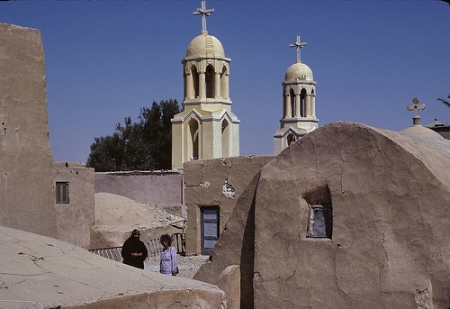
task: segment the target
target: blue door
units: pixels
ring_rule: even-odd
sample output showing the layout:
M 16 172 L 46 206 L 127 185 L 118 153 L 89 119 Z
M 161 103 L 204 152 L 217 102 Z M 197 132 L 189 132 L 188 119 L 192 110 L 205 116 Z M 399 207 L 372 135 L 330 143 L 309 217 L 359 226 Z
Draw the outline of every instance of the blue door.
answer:
M 202 207 L 201 210 L 201 255 L 210 255 L 213 248 L 219 237 L 219 207 Z

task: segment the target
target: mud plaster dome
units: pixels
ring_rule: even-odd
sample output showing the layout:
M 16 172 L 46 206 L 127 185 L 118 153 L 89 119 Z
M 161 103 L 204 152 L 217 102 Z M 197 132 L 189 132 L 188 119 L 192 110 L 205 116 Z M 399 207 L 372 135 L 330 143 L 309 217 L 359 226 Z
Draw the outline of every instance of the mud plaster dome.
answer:
M 300 62 L 297 62 L 289 67 L 286 72 L 285 75 L 285 81 L 305 80 L 312 81 L 313 81 L 313 74 L 311 69 L 306 65 Z
M 224 49 L 220 41 L 215 37 L 211 35 L 207 34 L 201 34 L 192 40 L 189 45 L 186 53 L 186 57 L 202 56 L 206 56 L 225 57 Z
M 224 308 L 224 293 L 216 287 L 206 283 L 180 277 L 167 276 L 133 267 L 101 257 L 88 251 L 67 243 L 55 239 L 4 227 L 0 227 L 0 236 L 2 247 L 0 255 L 0 264 L 2 268 L 0 275 L 0 308 L 63 308 L 94 309 L 103 308 L 113 309 L 132 308 L 138 309 L 157 308 Z
M 195 278 L 214 284 L 222 272 L 231 265 L 241 265 L 241 300 L 251 309 L 254 301 L 254 308 L 368 308 L 375 309 L 394 308 L 399 309 L 422 308 L 446 309 L 450 307 L 450 269 L 448 232 L 450 228 L 450 140 L 412 136 L 355 123 L 338 122 L 316 129 L 283 151 L 263 168 L 241 196 L 212 253 L 212 262 L 201 267 Z M 332 238 L 308 238 L 309 205 L 332 205 Z

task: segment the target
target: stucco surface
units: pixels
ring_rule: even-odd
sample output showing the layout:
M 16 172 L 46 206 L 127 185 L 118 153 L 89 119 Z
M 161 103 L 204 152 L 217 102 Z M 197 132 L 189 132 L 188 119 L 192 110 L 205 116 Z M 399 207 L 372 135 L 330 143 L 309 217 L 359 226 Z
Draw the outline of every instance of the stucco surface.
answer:
M 69 187 L 69 204 L 55 204 L 57 231 L 57 236 L 52 235 L 52 237 L 68 242 L 83 248 L 89 248 L 90 242 L 90 231 L 94 224 L 94 209 L 95 205 L 94 192 L 94 169 L 86 167 L 84 163 L 64 162 L 54 162 L 53 167 L 53 174 L 55 182 L 67 182 Z
M 125 172 L 95 173 L 95 193 L 107 193 L 121 195 L 133 199 L 138 202 L 153 205 L 179 205 L 183 204 L 182 195 L 183 177 L 182 172 L 176 171 L 134 171 L 132 172 Z
M 41 36 L 38 30 L 0 23 L 0 177 L 0 225 L 21 229 L 49 236 L 56 235 L 54 201 L 55 195 L 53 186 L 52 165 L 52 156 L 49 140 L 46 94 L 46 83 L 44 53 Z
M 209 206 L 216 206 L 220 208 L 220 221 L 219 232 L 222 233 L 229 218 L 233 211 L 240 196 L 254 176 L 266 164 L 275 156 L 269 155 L 267 156 L 246 156 L 227 158 L 192 161 L 184 163 L 184 177 L 186 185 L 185 192 L 185 199 L 188 213 L 187 220 L 186 243 L 186 252 L 188 255 L 201 253 L 200 232 L 200 212 L 202 207 Z M 224 191 L 224 186 L 229 187 L 232 192 Z
M 166 276 L 145 270 L 135 268 L 103 258 L 73 245 L 54 239 L 13 229 L 0 227 L 0 240 L 2 249 L 0 255 L 0 307 L 5 309 L 14 308 L 93 308 L 97 309 L 106 308 L 110 309 L 137 308 L 226 308 L 223 292 L 216 287 L 206 283 L 185 278 Z
M 247 280 L 254 284 L 241 287 L 242 300 L 253 296 L 254 302 L 245 308 L 350 308 L 423 308 L 446 309 L 450 306 L 448 283 L 450 279 L 450 244 L 447 236 L 450 225 L 448 209 L 450 205 L 450 141 L 427 137 L 411 136 L 354 123 L 334 123 L 315 130 L 287 149 L 262 168 L 259 179 L 250 184 L 240 200 L 212 254 L 212 263 L 202 266 L 195 278 L 212 283 L 229 265 L 240 264 L 243 269 L 241 284 Z M 309 212 L 309 204 L 332 204 L 332 238 L 307 238 L 307 231 Z
M 236 283 L 240 288 L 241 308 L 254 308 L 253 282 L 254 260 L 254 235 L 255 231 L 254 204 L 253 202 L 258 181 L 261 173 L 258 171 L 249 184 L 243 191 L 239 198 L 231 215 L 226 223 L 225 228 L 214 248 L 210 256 L 211 262 L 203 264 L 193 278 L 220 286 L 225 291 L 231 282 L 224 282 L 223 277 L 228 267 L 239 266 L 241 274 L 240 277 L 240 282 Z M 232 304 L 237 303 L 233 298 Z M 227 297 L 234 298 L 233 294 Z

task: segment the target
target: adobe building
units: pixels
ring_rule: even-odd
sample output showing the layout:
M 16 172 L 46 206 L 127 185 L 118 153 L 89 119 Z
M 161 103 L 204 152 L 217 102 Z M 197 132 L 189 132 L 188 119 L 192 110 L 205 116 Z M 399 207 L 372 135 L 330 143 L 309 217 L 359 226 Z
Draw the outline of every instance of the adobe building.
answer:
M 54 207 L 56 214 L 57 239 L 79 246 L 86 249 L 90 248 L 91 239 L 90 234 L 90 230 L 94 223 L 95 194 L 94 187 L 94 181 L 95 173 L 93 168 L 87 168 L 84 163 L 66 162 L 54 162 L 53 177 L 55 184 L 55 202 Z
M 89 247 L 89 230 L 94 221 L 94 171 L 79 163 L 53 162 L 49 139 L 44 53 L 41 35 L 38 30 L 0 23 L 0 117 L 1 130 L 0 141 L 0 226 L 8 227 L 52 237 L 67 241 L 84 248 Z
M 53 237 L 57 234 L 55 206 L 55 195 L 52 171 L 53 165 L 49 139 L 46 93 L 46 82 L 44 56 L 41 35 L 38 30 L 0 23 L 0 81 L 0 123 L 1 127 L 0 140 L 0 225 Z
M 154 205 L 176 205 L 178 206 L 183 204 L 183 187 L 184 187 L 182 171 L 176 170 L 157 170 L 153 171 L 133 171 L 111 172 L 95 172 L 95 193 L 107 193 L 119 195 L 127 197 L 139 202 Z
M 282 106 L 283 116 L 280 122 L 280 129 L 275 132 L 274 139 L 274 154 L 277 154 L 303 136 L 317 128 L 319 120 L 316 117 L 315 109 L 316 83 L 313 78 L 312 70 L 305 64 L 301 62 L 300 51 L 307 43 L 300 41 L 300 36 L 297 36 L 297 40 L 289 47 L 295 47 L 297 51 L 297 57 L 296 62 L 288 68 L 285 74 L 285 81 L 282 83 L 283 87 L 283 104 Z
M 74 308 L 82 309 L 101 308 L 155 308 L 186 307 L 223 309 L 227 307 L 224 292 L 209 284 L 179 277 L 174 278 L 132 267 L 100 257 L 82 248 L 89 246 L 89 230 L 94 222 L 94 171 L 79 163 L 53 162 L 48 136 L 47 106 L 46 101 L 44 56 L 40 31 L 11 25 L 0 24 L 1 107 L 0 112 L 1 127 L 0 170 L 0 234 L 2 241 L 2 253 L 0 257 L 0 265 L 4 266 L 0 275 L 0 308 Z
M 93 168 L 86 168 L 85 163 L 63 162 L 53 162 L 49 139 L 44 53 L 41 36 L 38 30 L 0 23 L 0 63 L 2 84 L 0 117 L 1 122 L 0 175 L 0 225 L 35 233 L 63 240 L 86 249 L 99 245 L 115 242 L 126 235 L 122 228 L 118 236 L 116 230 L 103 231 L 103 227 L 95 229 L 95 191 L 97 185 L 99 192 L 109 192 L 126 197 L 130 196 L 141 203 L 175 205 L 182 213 L 181 206 L 183 202 L 183 177 L 181 171 L 145 172 L 134 172 L 109 175 L 102 173 L 96 175 Z M 172 228 L 163 232 L 174 231 L 179 232 L 182 228 Z
M 186 52 L 186 57 L 182 60 L 184 83 L 184 99 L 182 103 L 182 111 L 172 118 L 172 169 L 183 169 L 183 163 L 192 160 L 208 159 L 217 158 L 239 156 L 239 121 L 237 117 L 231 110 L 232 102 L 229 95 L 230 58 L 225 57 L 224 49 L 220 41 L 206 31 L 206 19 L 214 10 L 205 8 L 205 1 L 202 1 L 202 8 L 197 9 L 194 15 L 202 15 L 202 32 L 190 42 Z
M 210 263 L 202 266 L 194 278 L 217 285 L 227 292 L 227 304 L 239 308 L 423 308 L 446 309 L 450 306 L 449 296 L 450 264 L 447 258 L 450 251 L 448 232 L 450 228 L 450 214 L 448 210 L 450 198 L 450 142 L 431 130 L 416 124 L 400 133 L 376 128 L 357 123 L 337 122 L 318 128 L 284 150 L 260 170 L 241 195 L 220 238 L 213 249 Z
M 259 170 L 271 160 L 275 156 L 271 155 L 265 156 L 244 156 L 218 159 L 202 160 L 186 162 L 183 167 L 185 186 L 185 201 L 187 209 L 186 252 L 187 255 L 209 255 L 216 242 L 225 228 L 225 225 L 233 211 L 239 198 L 255 175 L 258 174 Z

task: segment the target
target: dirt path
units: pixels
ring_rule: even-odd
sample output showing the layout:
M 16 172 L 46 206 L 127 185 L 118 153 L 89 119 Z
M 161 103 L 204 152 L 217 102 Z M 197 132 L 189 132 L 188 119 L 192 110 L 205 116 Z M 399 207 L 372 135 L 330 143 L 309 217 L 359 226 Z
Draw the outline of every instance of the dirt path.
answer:
M 182 256 L 178 255 L 178 265 L 180 272 L 178 276 L 192 279 L 195 274 L 198 270 L 200 266 L 208 262 L 208 256 Z M 159 258 L 155 258 L 145 263 L 145 269 L 150 271 L 159 272 Z

